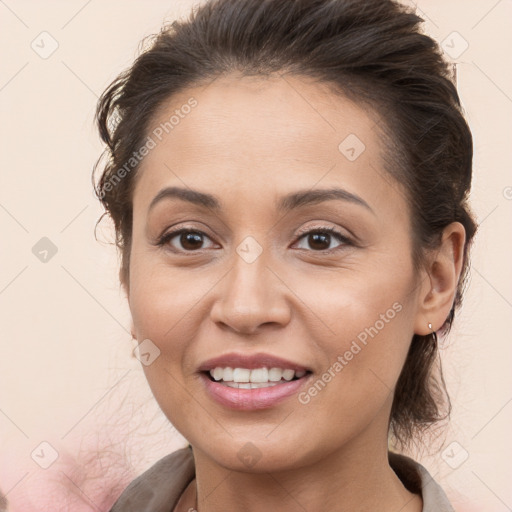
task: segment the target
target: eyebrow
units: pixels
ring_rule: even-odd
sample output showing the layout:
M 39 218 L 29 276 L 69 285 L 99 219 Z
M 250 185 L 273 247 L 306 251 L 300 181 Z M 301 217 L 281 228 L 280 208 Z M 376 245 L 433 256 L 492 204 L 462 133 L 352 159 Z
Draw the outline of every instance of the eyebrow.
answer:
M 290 211 L 304 206 L 316 204 L 326 201 L 333 200 L 341 200 L 362 206 L 371 212 L 375 214 L 371 207 L 360 197 L 350 192 L 340 188 L 331 188 L 329 189 L 301 190 L 291 193 L 280 198 L 277 204 L 278 211 Z M 154 208 L 156 204 L 166 199 L 178 199 L 216 211 L 221 211 L 221 204 L 217 197 L 210 194 L 186 188 L 176 187 L 166 187 L 158 192 L 151 202 L 148 209 L 148 213 Z

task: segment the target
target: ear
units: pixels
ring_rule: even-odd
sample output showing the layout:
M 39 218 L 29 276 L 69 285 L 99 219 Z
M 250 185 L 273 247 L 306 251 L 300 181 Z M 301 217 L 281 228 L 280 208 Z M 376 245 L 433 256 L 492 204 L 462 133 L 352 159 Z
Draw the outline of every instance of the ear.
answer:
M 415 334 L 426 335 L 441 328 L 451 310 L 455 297 L 462 268 L 466 235 L 464 226 L 458 222 L 453 222 L 444 229 L 440 246 L 429 255 L 426 271 L 427 275 L 423 282 L 418 299 L 418 308 L 415 320 Z M 431 323 L 432 329 L 428 328 Z

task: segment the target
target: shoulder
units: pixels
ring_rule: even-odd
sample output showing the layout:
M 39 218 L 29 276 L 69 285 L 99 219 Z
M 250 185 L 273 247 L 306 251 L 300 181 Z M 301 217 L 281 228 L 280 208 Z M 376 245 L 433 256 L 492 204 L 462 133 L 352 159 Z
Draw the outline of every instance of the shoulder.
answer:
M 423 501 L 423 512 L 455 512 L 444 491 L 441 487 L 433 478 L 425 467 L 411 458 L 401 454 L 389 452 L 389 464 L 410 492 L 421 493 Z
M 176 451 L 160 459 L 147 470 L 130 483 L 112 507 L 110 512 L 171 512 L 184 489 L 193 478 L 195 473 L 193 456 L 190 448 L 186 447 Z

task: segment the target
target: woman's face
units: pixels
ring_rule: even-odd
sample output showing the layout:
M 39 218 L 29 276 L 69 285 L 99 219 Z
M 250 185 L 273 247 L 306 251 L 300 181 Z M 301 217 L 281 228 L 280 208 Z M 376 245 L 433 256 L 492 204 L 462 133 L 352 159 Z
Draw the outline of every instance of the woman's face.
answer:
M 217 79 L 207 87 L 190 88 L 170 99 L 153 120 L 133 197 L 133 235 L 129 276 L 129 301 L 135 334 L 140 344 L 144 370 L 154 395 L 167 417 L 200 453 L 226 468 L 256 471 L 278 470 L 309 464 L 353 447 L 385 447 L 393 391 L 414 333 L 427 322 L 418 305 L 427 280 L 412 269 L 410 219 L 403 190 L 383 169 L 382 146 L 374 119 L 367 111 L 321 86 L 298 78 L 240 78 L 232 75 Z M 207 369 L 241 367 L 241 371 L 217 370 L 213 380 Z M 234 384 L 234 380 L 252 379 L 260 385 Z M 181 229 L 187 232 L 167 236 L 159 246 L 162 236 Z M 201 193 L 214 197 L 200 204 Z M 170 188 L 181 189 L 181 198 Z

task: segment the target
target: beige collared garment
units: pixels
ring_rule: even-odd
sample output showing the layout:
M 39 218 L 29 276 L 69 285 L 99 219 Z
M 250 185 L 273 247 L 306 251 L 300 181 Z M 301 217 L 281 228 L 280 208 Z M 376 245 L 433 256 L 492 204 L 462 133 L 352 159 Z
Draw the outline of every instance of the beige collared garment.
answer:
M 172 512 L 182 493 L 195 475 L 194 460 L 190 446 L 166 455 L 128 485 L 109 512 Z M 390 465 L 409 491 L 414 492 L 421 492 L 423 500 L 423 512 L 454 512 L 454 508 L 450 504 L 444 491 L 434 480 L 425 467 L 406 456 L 389 452 Z

